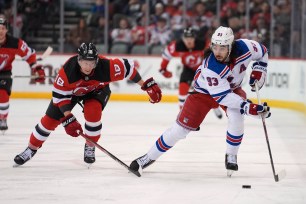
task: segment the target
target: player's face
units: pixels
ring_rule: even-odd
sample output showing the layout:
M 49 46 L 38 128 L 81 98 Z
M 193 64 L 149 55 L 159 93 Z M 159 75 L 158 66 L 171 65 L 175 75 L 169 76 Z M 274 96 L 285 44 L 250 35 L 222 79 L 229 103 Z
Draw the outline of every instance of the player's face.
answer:
M 195 38 L 193 37 L 184 37 L 183 39 L 185 46 L 189 49 L 190 49 L 194 48 L 195 44 Z
M 96 65 L 96 61 L 92 60 L 79 60 L 78 62 L 81 68 L 81 72 L 85 74 L 86 75 L 87 75 L 91 74 Z
M 225 61 L 228 55 L 229 51 L 229 46 L 225 45 L 220 45 L 212 44 L 211 48 L 213 52 L 215 57 L 218 61 L 223 62 Z
M 8 30 L 6 28 L 4 25 L 0 24 L 0 42 L 4 41 L 5 39 L 6 34 Z

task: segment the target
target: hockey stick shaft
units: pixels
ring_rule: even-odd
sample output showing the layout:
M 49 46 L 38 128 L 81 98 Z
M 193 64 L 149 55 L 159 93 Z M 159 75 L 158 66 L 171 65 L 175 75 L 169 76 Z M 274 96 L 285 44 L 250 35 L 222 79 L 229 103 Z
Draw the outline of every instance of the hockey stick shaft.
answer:
M 44 53 L 38 58 L 37 57 L 37 61 L 41 61 L 45 59 L 47 57 L 53 52 L 53 48 L 50 46 L 48 46 Z
M 262 114 L 261 116 L 262 122 L 264 130 L 266 141 L 268 148 L 270 160 L 271 165 L 274 178 L 275 182 L 278 182 L 279 181 L 279 177 L 278 176 L 275 172 L 275 169 L 272 155 L 269 139 L 266 125 L 264 116 Z M 256 95 L 257 93 L 258 104 L 261 104 L 261 98 L 260 100 L 259 90 L 257 82 L 255 84 Z
M 35 79 L 39 76 L 32 75 L 34 76 L 28 75 L 13 75 L 12 78 L 26 78 Z M 45 76 L 45 78 L 54 78 L 57 76 Z M 8 77 L 6 78 L 11 78 L 9 77 Z
M 82 133 L 80 133 L 81 136 L 87 140 L 85 141 L 87 141 L 91 143 L 99 149 L 110 157 L 118 163 L 124 167 L 132 173 L 139 177 L 142 176 L 137 172 L 133 171 L 132 169 L 119 159 L 104 148 L 97 143 L 95 142 L 91 139 L 87 137 Z
M 32 75 L 14 75 L 10 76 L 0 76 L 0 79 L 5 79 L 16 78 L 20 78 L 35 79 L 39 77 L 40 76 Z M 45 78 L 54 78 L 57 76 L 45 76 Z

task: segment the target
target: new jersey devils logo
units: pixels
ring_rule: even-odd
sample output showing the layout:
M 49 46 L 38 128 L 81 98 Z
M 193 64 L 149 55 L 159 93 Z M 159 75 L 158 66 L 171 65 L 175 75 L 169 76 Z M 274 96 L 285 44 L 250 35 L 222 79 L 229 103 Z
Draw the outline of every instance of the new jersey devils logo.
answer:
M 97 87 L 94 86 L 90 86 L 86 87 L 78 87 L 73 90 L 73 95 L 78 96 L 83 96 L 88 93 L 92 91 Z
M 0 70 L 1 70 L 6 66 L 8 58 L 9 58 L 9 55 L 5 54 L 1 54 L 0 57 Z

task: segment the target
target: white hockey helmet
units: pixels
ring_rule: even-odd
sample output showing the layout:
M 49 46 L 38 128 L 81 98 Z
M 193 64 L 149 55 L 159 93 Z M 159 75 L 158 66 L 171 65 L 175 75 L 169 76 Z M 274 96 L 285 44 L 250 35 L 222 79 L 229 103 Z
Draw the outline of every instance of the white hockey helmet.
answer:
M 220 27 L 216 29 L 216 30 L 213 34 L 211 40 L 211 44 L 222 45 L 228 45 L 229 47 L 229 52 L 231 51 L 232 45 L 234 41 L 234 35 L 232 29 L 230 27 L 226 27 L 220 26 Z

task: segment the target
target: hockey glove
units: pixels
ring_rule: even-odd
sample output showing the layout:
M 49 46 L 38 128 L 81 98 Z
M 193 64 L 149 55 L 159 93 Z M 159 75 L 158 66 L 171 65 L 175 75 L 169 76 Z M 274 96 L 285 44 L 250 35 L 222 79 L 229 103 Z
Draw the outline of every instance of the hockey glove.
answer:
M 271 117 L 270 108 L 265 101 L 262 105 L 251 103 L 249 101 L 245 101 L 241 103 L 241 107 L 240 112 L 242 114 L 254 116 L 259 117 L 261 115 L 265 118 Z
M 251 87 L 251 91 L 255 92 L 255 84 L 257 81 L 259 89 L 261 89 L 265 82 L 266 77 L 267 73 L 267 63 L 261 62 L 254 62 L 252 66 L 252 71 L 250 77 L 249 84 L 252 88 Z
M 166 78 L 171 78 L 172 76 L 172 72 L 168 71 L 166 68 L 162 68 L 158 71 Z
M 31 68 L 32 68 L 35 78 L 34 78 L 36 82 L 39 82 L 40 83 L 45 81 L 45 72 L 42 65 L 33 64 Z
M 82 131 L 83 133 L 82 127 L 78 121 L 76 119 L 74 115 L 70 113 L 70 114 L 61 119 L 62 124 L 65 129 L 66 133 L 71 136 L 74 137 L 75 137 L 79 136 Z
M 154 80 L 152 76 L 151 78 L 147 79 L 143 84 L 141 88 L 142 90 L 146 91 L 150 98 L 150 102 L 152 103 L 156 103 L 160 102 L 161 98 L 162 98 L 162 94 L 161 90 L 158 85 Z

